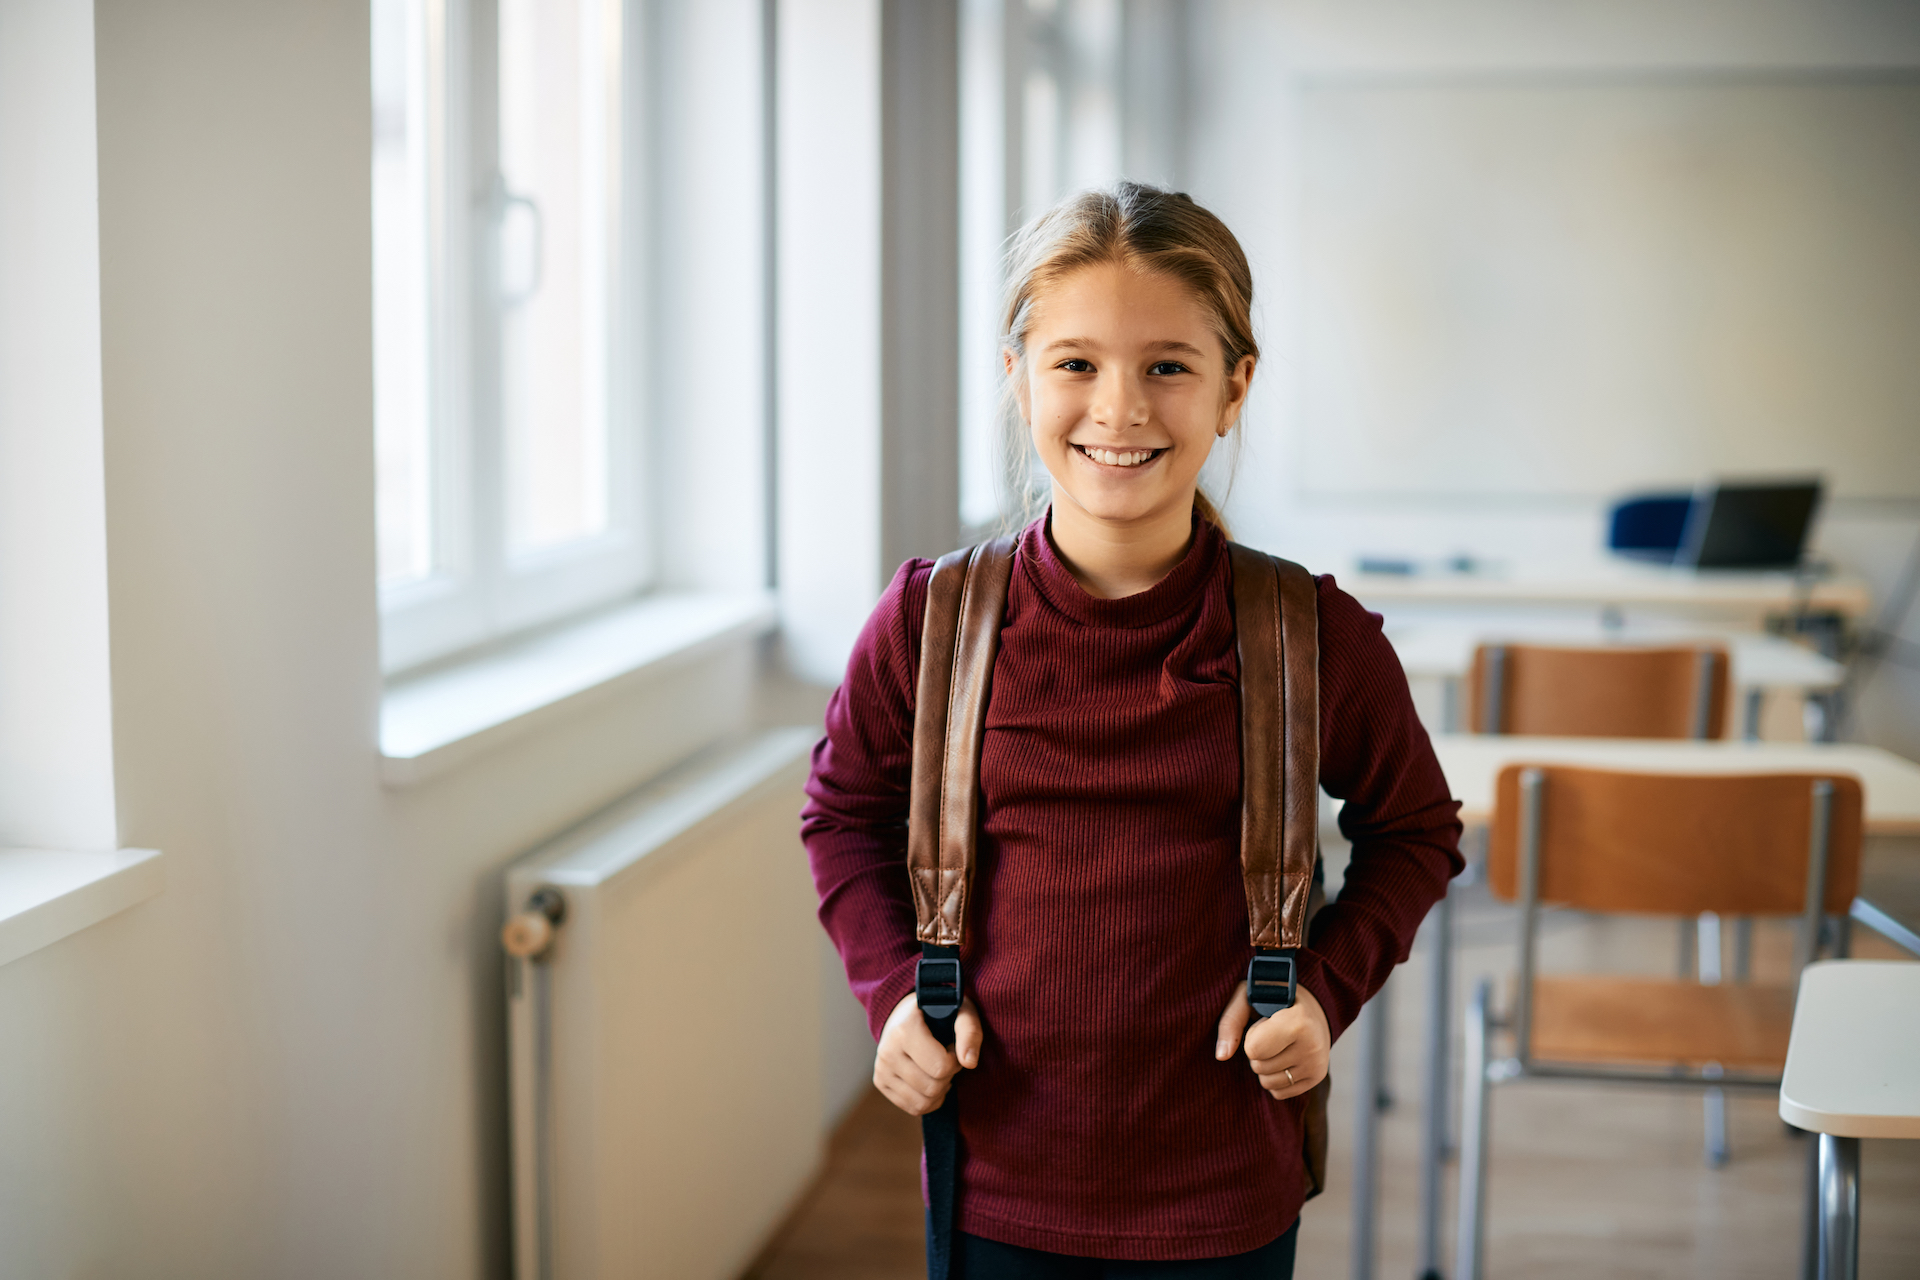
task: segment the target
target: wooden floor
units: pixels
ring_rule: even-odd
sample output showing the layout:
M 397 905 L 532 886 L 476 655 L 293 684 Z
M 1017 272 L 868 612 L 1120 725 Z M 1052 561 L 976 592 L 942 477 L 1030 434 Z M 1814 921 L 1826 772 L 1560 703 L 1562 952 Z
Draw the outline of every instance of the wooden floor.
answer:
M 1728 1103 L 1733 1160 L 1717 1172 L 1702 1161 L 1701 1097 L 1690 1090 L 1523 1080 L 1494 1090 L 1488 1266 L 1490 1280 L 1668 1277 L 1797 1277 L 1806 1146 L 1779 1122 L 1772 1092 L 1732 1093 Z M 851 1112 L 834 1143 L 827 1170 L 805 1204 L 749 1275 L 754 1280 L 907 1280 L 924 1275 L 917 1124 L 870 1092 Z M 1383 1119 L 1381 1204 L 1376 1275 L 1392 1280 L 1413 1277 L 1417 1229 L 1420 1058 L 1426 969 L 1423 941 L 1389 985 L 1391 1084 L 1398 1097 Z M 1864 1142 L 1861 1276 L 1874 1280 L 1920 1278 L 1920 1142 Z M 1552 917 L 1542 941 L 1542 968 L 1671 973 L 1677 953 L 1671 921 L 1597 920 L 1568 913 Z M 1303 1215 L 1297 1274 L 1306 1280 L 1349 1276 L 1352 1090 L 1354 1043 L 1336 1044 L 1332 1185 Z M 1510 911 L 1467 889 L 1459 910 L 1457 1008 L 1478 974 L 1506 975 L 1514 962 Z M 1762 929 L 1756 945 L 1756 979 L 1784 975 L 1791 939 L 1783 926 Z M 1855 955 L 1906 958 L 1858 929 Z M 1451 1275 L 1451 1216 L 1444 1271 Z

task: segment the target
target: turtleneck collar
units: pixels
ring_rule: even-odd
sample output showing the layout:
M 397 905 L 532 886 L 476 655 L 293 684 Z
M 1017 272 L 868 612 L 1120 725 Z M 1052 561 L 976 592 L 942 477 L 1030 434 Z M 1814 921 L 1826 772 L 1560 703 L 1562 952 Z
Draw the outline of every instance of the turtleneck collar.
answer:
M 1030 585 L 1059 612 L 1083 624 L 1127 628 L 1150 626 L 1181 614 L 1214 575 L 1227 543 L 1217 527 L 1194 515 L 1192 536 L 1184 556 L 1164 577 L 1147 590 L 1116 599 L 1099 598 L 1086 592 L 1061 558 L 1050 537 L 1051 508 L 1022 531 L 1019 543 L 1021 569 Z

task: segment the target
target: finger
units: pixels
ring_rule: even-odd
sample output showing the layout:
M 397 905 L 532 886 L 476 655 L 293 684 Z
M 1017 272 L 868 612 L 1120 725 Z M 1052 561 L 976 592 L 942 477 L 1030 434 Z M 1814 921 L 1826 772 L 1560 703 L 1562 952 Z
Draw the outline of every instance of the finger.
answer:
M 1283 1054 L 1279 1058 L 1251 1063 L 1254 1073 L 1264 1088 L 1293 1090 L 1302 1087 L 1310 1087 L 1326 1076 L 1329 1068 L 1327 1055 L 1306 1052 Z
M 1299 1040 L 1307 1028 L 1306 1018 L 1297 1005 L 1279 1011 L 1255 1024 L 1248 1032 L 1246 1038 L 1246 1053 L 1250 1059 L 1270 1059 L 1282 1053 Z
M 1277 1081 L 1288 1081 L 1291 1072 L 1290 1081 L 1296 1081 L 1318 1077 L 1326 1073 L 1326 1062 L 1324 1058 L 1317 1060 L 1308 1054 L 1252 1063 L 1252 1071 L 1264 1085 Z
M 877 1061 L 873 1077 L 874 1087 L 893 1105 L 909 1114 L 920 1114 L 921 1097 L 905 1087 L 896 1074 Z
M 922 1116 L 937 1108 L 941 1099 L 931 1099 L 907 1087 L 895 1078 L 880 1086 L 880 1091 L 892 1104 L 909 1115 Z
M 1219 1021 L 1215 1053 L 1216 1060 L 1225 1061 L 1232 1057 L 1252 1016 L 1252 1010 L 1246 994 L 1246 984 L 1243 980 L 1236 986 Z
M 937 1098 L 943 1095 L 951 1074 L 940 1075 L 925 1070 L 921 1065 L 904 1054 L 886 1063 L 888 1074 L 903 1087 L 922 1097 Z
M 905 1021 L 897 1044 L 901 1053 L 927 1074 L 943 1080 L 957 1073 L 959 1065 L 953 1051 L 938 1041 L 927 1026 L 923 1014 L 916 1008 L 910 1018 Z
M 1275 1101 L 1285 1101 L 1311 1092 L 1321 1082 L 1317 1080 L 1311 1081 L 1302 1080 L 1290 1086 L 1283 1081 L 1265 1090 Z
M 903 1072 L 890 1076 L 881 1091 L 910 1114 L 923 1114 L 938 1108 L 945 1098 L 950 1082 L 930 1079 L 923 1076 Z
M 1306 1092 L 1318 1085 L 1326 1073 L 1324 1068 L 1315 1069 L 1305 1064 L 1299 1067 L 1285 1068 L 1270 1075 L 1263 1074 L 1259 1077 L 1262 1088 L 1277 1099 L 1286 1099 Z
M 1255 1075 L 1265 1083 L 1275 1080 L 1286 1081 L 1290 1071 L 1292 1081 L 1318 1078 L 1327 1072 L 1327 1060 L 1323 1057 L 1316 1058 L 1312 1055 L 1283 1055 L 1282 1058 L 1253 1063 L 1252 1068 Z
M 1250 1057 L 1249 1062 L 1256 1075 L 1266 1076 L 1291 1069 L 1297 1078 L 1304 1071 L 1322 1072 L 1326 1070 L 1329 1056 L 1326 1050 L 1303 1039 L 1293 1043 L 1281 1052 L 1268 1057 Z
M 984 1039 L 984 1030 L 976 1008 L 970 999 L 965 999 L 956 1020 L 954 1055 L 963 1067 L 970 1068 L 977 1066 Z

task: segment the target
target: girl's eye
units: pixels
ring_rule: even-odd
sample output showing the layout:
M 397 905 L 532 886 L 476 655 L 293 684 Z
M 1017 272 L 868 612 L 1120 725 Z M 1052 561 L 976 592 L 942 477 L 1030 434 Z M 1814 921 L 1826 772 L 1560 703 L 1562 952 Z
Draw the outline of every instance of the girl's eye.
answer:
M 1081 358 L 1071 358 L 1060 363 L 1057 367 L 1063 371 L 1078 373 L 1093 371 L 1093 367 L 1089 361 Z
M 1176 361 L 1161 361 L 1151 365 L 1148 371 L 1151 375 L 1162 376 L 1170 376 L 1185 373 L 1190 371 L 1186 365 Z

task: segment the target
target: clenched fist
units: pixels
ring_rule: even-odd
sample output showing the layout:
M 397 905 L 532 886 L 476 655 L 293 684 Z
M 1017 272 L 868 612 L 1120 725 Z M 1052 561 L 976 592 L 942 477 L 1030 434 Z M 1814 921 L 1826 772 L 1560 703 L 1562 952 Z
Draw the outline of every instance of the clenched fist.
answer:
M 1231 1058 L 1244 1037 L 1246 1055 L 1263 1088 L 1276 1099 L 1289 1098 L 1309 1091 L 1327 1075 L 1331 1037 L 1328 1021 L 1315 996 L 1304 986 L 1296 986 L 1295 1004 L 1248 1026 L 1253 1014 L 1244 980 L 1237 986 L 1219 1022 L 1215 1058 L 1223 1062 Z
M 893 1008 L 882 1031 L 877 1050 L 873 1079 L 881 1094 L 910 1115 L 923 1115 L 938 1109 L 959 1070 L 977 1066 L 984 1031 L 972 1000 L 965 998 L 955 1021 L 955 1045 L 951 1049 L 939 1043 L 927 1026 L 913 993 L 909 993 Z

